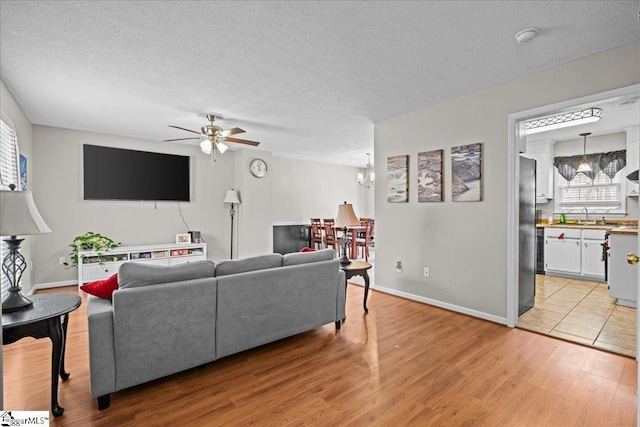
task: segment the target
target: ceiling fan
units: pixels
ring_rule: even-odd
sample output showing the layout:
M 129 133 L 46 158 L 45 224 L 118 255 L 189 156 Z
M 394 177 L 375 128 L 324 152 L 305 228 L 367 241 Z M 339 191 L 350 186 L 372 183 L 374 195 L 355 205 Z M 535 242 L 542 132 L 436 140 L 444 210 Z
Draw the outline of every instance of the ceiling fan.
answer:
M 183 138 L 163 140 L 167 142 L 197 139 L 205 139 L 199 144 L 203 153 L 212 155 L 212 160 L 215 161 L 215 152 L 217 149 L 222 155 L 229 147 L 223 142 L 229 142 L 257 146 L 260 144 L 259 142 L 235 138 L 229 136 L 245 132 L 242 128 L 236 127 L 226 130 L 214 124 L 215 119 L 221 117 L 214 114 L 207 114 L 206 117 L 210 124 L 202 127 L 200 132 L 193 130 L 177 126 L 169 125 L 170 127 L 190 132 L 199 135 L 196 137 Z

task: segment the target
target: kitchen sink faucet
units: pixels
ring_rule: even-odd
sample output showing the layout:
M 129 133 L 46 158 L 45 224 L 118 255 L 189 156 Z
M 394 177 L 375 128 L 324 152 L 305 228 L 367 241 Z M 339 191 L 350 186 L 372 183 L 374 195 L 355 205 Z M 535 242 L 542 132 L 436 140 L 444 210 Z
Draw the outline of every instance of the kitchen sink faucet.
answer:
M 585 221 L 588 221 L 589 220 L 589 216 L 587 215 L 589 215 L 588 211 L 586 207 L 581 208 L 583 209 L 586 215 L 586 217 Z

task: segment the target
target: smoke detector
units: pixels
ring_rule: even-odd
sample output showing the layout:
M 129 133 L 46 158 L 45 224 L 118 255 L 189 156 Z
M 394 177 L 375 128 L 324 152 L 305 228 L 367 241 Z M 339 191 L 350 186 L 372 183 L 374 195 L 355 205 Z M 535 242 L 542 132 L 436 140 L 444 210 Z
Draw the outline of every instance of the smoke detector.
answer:
M 534 38 L 537 34 L 537 28 L 527 28 L 517 32 L 514 36 L 515 40 L 520 44 L 521 44 L 525 43 Z

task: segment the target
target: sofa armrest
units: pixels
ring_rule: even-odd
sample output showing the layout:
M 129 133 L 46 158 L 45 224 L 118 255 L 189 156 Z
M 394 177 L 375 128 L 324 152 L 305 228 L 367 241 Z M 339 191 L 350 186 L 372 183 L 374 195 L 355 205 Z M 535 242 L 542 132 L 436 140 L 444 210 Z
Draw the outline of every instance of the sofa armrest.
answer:
M 115 391 L 115 382 L 116 378 L 115 369 L 115 354 L 112 304 L 108 300 L 89 295 L 87 299 L 88 334 L 91 388 L 91 394 L 93 398 L 105 395 Z
M 338 287 L 336 311 L 336 319 L 343 320 L 346 318 L 346 275 L 344 271 L 340 269 L 338 277 Z

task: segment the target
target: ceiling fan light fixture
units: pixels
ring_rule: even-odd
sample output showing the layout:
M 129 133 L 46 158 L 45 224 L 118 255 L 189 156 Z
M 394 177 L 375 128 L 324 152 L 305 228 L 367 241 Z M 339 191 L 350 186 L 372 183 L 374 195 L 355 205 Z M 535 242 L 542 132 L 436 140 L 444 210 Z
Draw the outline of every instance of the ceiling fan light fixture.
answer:
M 201 151 L 205 154 L 211 154 L 212 150 L 212 145 L 211 143 L 208 139 L 203 141 L 200 144 Z
M 221 142 L 217 142 L 216 145 L 216 147 L 221 154 L 224 154 L 225 150 L 226 152 L 228 148 L 229 147 Z

